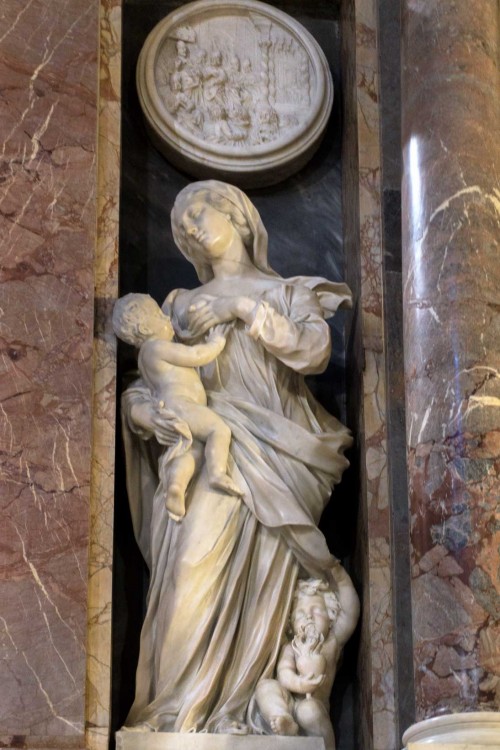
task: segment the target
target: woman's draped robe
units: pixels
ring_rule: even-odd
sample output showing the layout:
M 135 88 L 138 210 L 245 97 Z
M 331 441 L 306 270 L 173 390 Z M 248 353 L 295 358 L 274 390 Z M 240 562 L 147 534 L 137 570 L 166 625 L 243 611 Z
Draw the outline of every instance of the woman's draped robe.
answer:
M 136 536 L 151 573 L 145 622 L 142 629 L 135 701 L 127 720 L 127 726 L 143 722 L 160 731 L 225 731 L 225 722 L 233 720 L 250 724 L 250 731 L 267 732 L 252 697 L 259 678 L 273 676 L 289 613 L 298 571 L 326 578 L 333 559 L 317 526 L 332 489 L 348 464 L 342 453 L 351 443 L 349 432 L 311 397 L 302 375 L 322 371 L 328 362 L 330 350 L 329 329 L 323 318 L 348 297 L 338 298 L 329 311 L 318 280 L 300 278 L 278 282 L 258 297 L 252 326 L 246 327 L 240 320 L 226 326 L 227 345 L 216 361 L 201 370 L 210 407 L 222 417 L 233 432 L 228 470 L 245 495 L 241 499 L 210 490 L 205 469 L 201 467 L 187 491 L 185 518 L 178 524 L 169 519 L 155 469 L 160 451 L 155 439 L 145 442 L 126 416 L 135 401 L 149 400 L 149 390 L 139 381 L 124 393 L 124 418 L 129 497 Z

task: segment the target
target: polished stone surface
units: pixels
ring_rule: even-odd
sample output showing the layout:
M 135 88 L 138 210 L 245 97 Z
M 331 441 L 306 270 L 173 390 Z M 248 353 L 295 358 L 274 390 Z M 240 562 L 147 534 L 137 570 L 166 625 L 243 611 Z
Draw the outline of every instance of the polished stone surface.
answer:
M 121 31 L 121 0 L 101 0 L 100 33 L 100 79 L 98 112 L 97 238 L 94 261 L 95 304 L 94 333 L 94 381 L 92 405 L 92 471 L 90 505 L 89 579 L 88 588 L 86 738 L 89 750 L 107 750 L 109 742 L 110 715 L 111 635 L 113 538 L 116 394 L 116 341 L 111 326 L 111 309 L 117 296 L 118 276 L 118 222 L 120 175 Z
M 324 750 L 323 738 L 293 737 L 278 737 L 250 735 L 246 736 L 208 734 L 174 733 L 131 732 L 121 731 L 116 734 L 116 750 Z
M 403 736 L 403 742 L 407 744 L 407 750 L 422 748 L 447 748 L 451 746 L 452 750 L 482 747 L 488 748 L 499 747 L 500 727 L 500 712 L 484 712 L 458 713 L 439 716 L 419 722 L 407 729 Z
M 400 191 L 401 184 L 401 70 L 399 62 L 401 51 L 401 3 L 391 0 L 378 3 L 378 22 L 379 34 L 378 38 L 380 74 L 380 96 L 383 173 L 382 177 L 385 190 Z
M 6 746 L 40 743 L 55 748 L 70 742 L 82 744 L 84 731 L 89 520 L 94 256 L 95 238 L 98 2 L 75 0 L 66 3 L 36 2 L 22 4 L 7 0 L 2 5 L 2 49 L 0 75 L 2 79 L 1 122 L 3 153 L 0 224 L 2 241 L 2 296 L 0 324 L 2 340 L 1 435 L 3 466 L 0 493 L 3 507 L 2 618 L 4 637 L 0 733 Z
M 403 351 L 402 255 L 401 240 L 401 91 L 400 69 L 401 5 L 400 0 L 385 0 L 378 4 L 379 36 L 381 135 L 382 156 L 384 315 L 386 338 L 387 418 L 387 439 L 389 504 L 391 509 L 391 536 L 393 619 L 395 678 L 395 696 L 397 736 L 415 720 L 415 708 L 413 678 L 409 536 L 409 518 L 406 459 L 405 393 Z
M 350 332 L 348 358 L 353 366 L 348 371 L 348 381 L 353 389 L 360 387 L 364 408 L 353 398 L 351 415 L 358 441 L 361 504 L 358 525 L 356 558 L 362 577 L 362 617 L 358 671 L 360 686 L 360 747 L 381 750 L 397 746 L 395 709 L 392 580 L 391 565 L 391 532 L 388 487 L 386 392 L 383 269 L 379 84 L 377 37 L 377 4 L 370 1 L 344 3 L 342 19 L 343 60 L 350 61 L 344 68 L 343 90 L 345 103 L 343 166 L 344 229 L 348 283 L 352 286 L 357 304 L 353 327 Z
M 417 719 L 423 719 L 443 712 L 499 708 L 500 595 L 498 581 L 500 526 L 498 515 L 500 394 L 500 330 L 498 241 L 499 203 L 496 178 L 499 162 L 500 122 L 498 106 L 498 9 L 495 0 L 481 0 L 473 5 L 463 0 L 433 0 L 427 3 L 407 2 L 404 9 L 403 134 L 404 172 L 403 176 L 405 355 L 407 395 L 407 430 L 413 575 L 413 623 Z

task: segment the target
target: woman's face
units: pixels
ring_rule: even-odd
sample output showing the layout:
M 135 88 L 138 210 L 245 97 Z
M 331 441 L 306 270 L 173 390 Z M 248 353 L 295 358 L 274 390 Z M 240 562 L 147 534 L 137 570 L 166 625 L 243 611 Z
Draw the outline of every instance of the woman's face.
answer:
M 223 256 L 230 245 L 238 235 L 231 221 L 222 213 L 207 203 L 200 200 L 189 203 L 181 215 L 180 224 L 195 251 L 200 250 L 206 260 L 215 259 Z

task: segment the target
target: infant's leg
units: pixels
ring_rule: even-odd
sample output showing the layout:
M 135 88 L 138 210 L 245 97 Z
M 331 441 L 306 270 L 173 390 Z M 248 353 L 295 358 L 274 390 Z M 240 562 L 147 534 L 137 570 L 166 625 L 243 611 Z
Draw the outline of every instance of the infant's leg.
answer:
M 262 679 L 258 684 L 256 688 L 255 695 L 256 700 L 262 715 L 270 726 L 273 733 L 279 735 L 294 736 L 298 734 L 298 727 L 293 718 L 292 713 L 293 700 L 287 690 L 281 686 L 277 680 L 269 679 Z
M 307 736 L 319 736 L 323 738 L 325 743 L 325 750 L 335 750 L 335 739 L 333 729 L 330 718 L 327 711 L 321 702 L 312 697 L 297 701 L 295 709 L 295 717 L 299 725 Z
M 242 496 L 243 492 L 227 474 L 227 467 L 231 437 L 231 431 L 220 416 L 207 407 L 184 402 L 175 408 L 178 415 L 186 421 L 194 437 L 206 443 L 205 455 L 210 485 L 215 488 L 236 496 Z
M 185 494 L 189 483 L 194 474 L 195 466 L 195 457 L 193 451 L 190 450 L 185 453 L 173 459 L 169 465 L 168 478 L 168 484 L 165 499 L 166 508 L 171 519 L 177 522 L 181 520 L 185 514 Z
M 244 494 L 227 473 L 227 466 L 229 455 L 230 444 L 232 435 L 230 429 L 219 416 L 212 412 L 215 418 L 213 428 L 207 439 L 205 453 L 210 485 L 215 489 L 220 490 L 229 494 L 241 497 Z

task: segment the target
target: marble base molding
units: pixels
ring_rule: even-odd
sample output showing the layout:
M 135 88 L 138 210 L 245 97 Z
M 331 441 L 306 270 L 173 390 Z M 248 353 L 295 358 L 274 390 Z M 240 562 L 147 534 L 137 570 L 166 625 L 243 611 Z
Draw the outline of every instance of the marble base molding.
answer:
M 127 731 L 118 731 L 116 735 L 116 750 L 324 750 L 324 740 L 319 737 L 281 737 L 266 735 L 247 735 L 243 736 L 201 733 L 132 732 Z
M 485 747 L 500 748 L 500 712 L 473 712 L 469 713 L 458 713 L 435 717 L 416 723 L 407 729 L 403 736 L 404 750 L 409 750 L 430 746 L 444 750 L 448 750 L 449 744 L 455 750 L 454 745 L 462 749 L 469 748 L 473 749 Z

